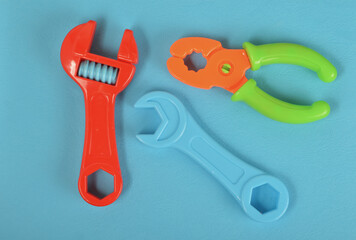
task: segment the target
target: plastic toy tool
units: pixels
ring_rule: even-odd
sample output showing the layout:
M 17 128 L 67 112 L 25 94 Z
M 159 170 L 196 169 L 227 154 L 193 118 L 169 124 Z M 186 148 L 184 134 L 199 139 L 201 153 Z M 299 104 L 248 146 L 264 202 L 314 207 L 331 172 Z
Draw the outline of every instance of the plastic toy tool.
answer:
M 265 222 L 270 222 L 279 219 L 285 212 L 289 203 L 289 194 L 284 184 L 276 178 L 244 162 L 229 152 L 220 145 L 212 138 L 200 127 L 178 99 L 174 96 L 165 92 L 151 92 L 140 98 L 135 105 L 136 108 L 154 108 L 158 113 L 162 122 L 154 134 L 138 134 L 137 138 L 146 145 L 158 148 L 162 148 L 169 147 L 177 149 L 187 154 L 217 179 L 234 197 L 239 202 L 246 214 L 256 221 Z
M 105 206 L 115 201 L 121 193 L 122 187 L 122 180 L 117 151 L 115 132 L 114 112 L 115 100 L 117 94 L 124 90 L 134 76 L 135 68 L 134 64 L 138 63 L 138 53 L 136 44 L 132 30 L 125 30 L 118 53 L 117 60 L 111 59 L 90 53 L 90 49 L 94 35 L 96 24 L 93 20 L 74 28 L 68 33 L 63 42 L 61 49 L 61 61 L 64 69 L 69 76 L 80 86 L 83 91 L 85 100 L 85 109 L 86 115 L 84 148 L 81 168 L 78 185 L 81 196 L 89 203 L 96 206 Z M 113 192 L 106 196 L 101 198 L 92 194 L 88 188 L 88 176 L 99 170 L 102 170 L 112 175 L 114 180 L 114 188 Z
M 262 66 L 277 63 L 293 64 L 305 67 L 316 72 L 321 80 L 325 82 L 332 82 L 337 77 L 337 72 L 334 66 L 320 54 L 310 49 L 300 45 L 284 43 L 279 43 L 256 46 L 248 42 L 243 43 L 243 49 L 227 49 L 223 48 L 220 42 L 211 39 L 198 37 L 190 37 L 180 39 L 173 44 L 170 49 L 172 56 L 168 59 L 167 64 L 169 72 L 177 79 L 188 85 L 204 89 L 209 89 L 215 86 L 223 88 L 233 93 L 232 101 L 243 101 L 262 114 L 270 118 L 281 122 L 292 123 L 306 123 L 315 121 L 326 117 L 330 111 L 329 105 L 323 101 L 316 102 L 310 106 L 303 106 L 287 103 L 277 99 L 267 94 L 257 87 L 255 80 L 246 78 L 245 73 L 247 69 L 257 70 Z M 207 64 L 204 68 L 196 72 L 188 69 L 184 64 L 184 58 L 194 52 L 201 53 L 207 60 Z

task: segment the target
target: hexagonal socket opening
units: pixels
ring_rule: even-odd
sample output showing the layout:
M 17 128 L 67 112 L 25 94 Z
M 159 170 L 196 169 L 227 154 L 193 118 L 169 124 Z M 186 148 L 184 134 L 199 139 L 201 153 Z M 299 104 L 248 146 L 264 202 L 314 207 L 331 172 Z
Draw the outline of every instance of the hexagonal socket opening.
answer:
M 203 53 L 197 53 L 193 51 L 191 54 L 187 55 L 184 59 L 184 64 L 187 66 L 188 70 L 191 70 L 196 72 L 202 69 L 204 69 L 207 63 L 207 59 L 201 54 Z
M 99 197 L 97 198 L 101 199 L 112 193 L 114 190 L 114 176 L 101 169 L 99 169 L 87 177 L 87 191 L 94 196 Z
M 262 214 L 264 214 L 274 210 L 277 208 L 279 199 L 279 192 L 273 188 L 270 184 L 266 183 L 266 184 L 261 185 L 252 189 L 250 204 L 257 210 Z

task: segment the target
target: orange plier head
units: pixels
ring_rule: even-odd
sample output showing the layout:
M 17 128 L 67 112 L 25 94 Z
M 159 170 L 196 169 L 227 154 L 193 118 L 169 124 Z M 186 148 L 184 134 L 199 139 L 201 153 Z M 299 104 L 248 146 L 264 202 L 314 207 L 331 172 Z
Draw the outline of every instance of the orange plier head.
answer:
M 245 50 L 241 49 L 224 49 L 219 41 L 211 39 L 199 37 L 190 37 L 177 40 L 171 47 L 169 52 L 173 55 L 167 60 L 167 66 L 170 73 L 174 77 L 184 83 L 192 86 L 204 89 L 209 89 L 215 86 L 223 88 L 234 93 L 247 81 L 245 74 L 246 70 L 250 68 L 250 62 Z M 188 68 L 184 63 L 184 58 L 193 53 L 193 52 L 200 53 L 208 60 L 205 68 L 201 69 L 196 72 L 192 70 L 188 70 Z

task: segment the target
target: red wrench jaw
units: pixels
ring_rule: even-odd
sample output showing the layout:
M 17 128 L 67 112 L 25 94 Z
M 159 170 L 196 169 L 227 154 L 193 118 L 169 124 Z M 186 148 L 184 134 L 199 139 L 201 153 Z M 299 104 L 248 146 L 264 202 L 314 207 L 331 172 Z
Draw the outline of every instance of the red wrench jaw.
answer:
M 133 31 L 126 29 L 123 36 L 120 46 L 119 51 L 117 57 L 118 60 L 124 61 L 129 63 L 136 64 L 138 63 L 138 51 L 135 39 L 133 33 Z
M 75 78 L 79 67 L 81 57 L 90 51 L 96 27 L 96 21 L 87 21 L 89 22 L 79 25 L 71 30 L 66 36 L 62 44 L 60 56 L 62 65 L 64 69 L 70 77 L 71 76 L 76 82 Z
M 62 66 L 66 72 L 82 89 L 85 92 L 97 89 L 105 92 L 117 94 L 121 92 L 130 82 L 135 72 L 135 65 L 138 61 L 138 52 L 136 42 L 132 30 L 125 30 L 120 46 L 117 60 L 108 58 L 90 53 L 90 50 L 94 36 L 96 27 L 96 21 L 88 21 L 88 22 L 77 26 L 70 31 L 65 38 L 62 45 L 60 54 Z M 82 60 L 87 60 L 116 68 L 118 69 L 118 74 L 116 84 L 112 85 L 77 76 L 80 64 Z

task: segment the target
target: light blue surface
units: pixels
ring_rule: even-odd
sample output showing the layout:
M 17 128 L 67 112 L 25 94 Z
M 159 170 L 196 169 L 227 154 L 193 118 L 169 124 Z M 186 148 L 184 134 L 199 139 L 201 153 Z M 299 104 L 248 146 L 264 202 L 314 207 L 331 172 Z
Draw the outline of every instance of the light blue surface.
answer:
M 1 70 L 0 105 L 0 239 L 268 239 L 356 239 L 356 107 L 356 43 L 356 3 L 352 1 L 191 1 L 76 1 L 24 1 L 2 0 L 0 10 L 0 66 Z M 116 124 L 118 149 L 124 182 L 123 191 L 117 202 L 103 209 L 88 205 L 80 196 L 77 187 L 84 137 L 84 102 L 81 90 L 61 67 L 59 55 L 62 40 L 72 27 L 91 19 L 99 22 L 92 52 L 115 58 L 124 29 L 132 28 L 138 45 L 140 59 L 135 77 L 126 90 L 117 97 Z M 247 75 L 256 79 L 260 88 L 277 98 L 297 104 L 310 104 L 318 100 L 325 100 L 331 105 L 331 113 L 325 120 L 303 125 L 284 124 L 266 118 L 246 105 L 230 101 L 231 94 L 221 89 L 202 90 L 185 85 L 170 76 L 165 66 L 171 44 L 178 39 L 186 36 L 202 36 L 217 39 L 227 48 L 240 48 L 245 40 L 255 44 L 290 42 L 310 47 L 323 55 L 335 65 L 338 71 L 338 79 L 328 84 L 320 81 L 313 72 L 300 67 L 284 65 L 267 66 Z M 152 122 L 144 121 L 148 113 L 154 118 L 154 111 L 141 113 L 132 106 L 142 95 L 153 90 L 166 90 L 179 97 L 205 130 L 231 152 L 247 162 L 281 179 L 286 185 L 290 194 L 290 206 L 285 215 L 273 224 L 258 223 L 248 218 L 230 194 L 205 171 L 185 155 L 170 149 L 157 150 L 143 145 L 134 137 L 137 132 L 152 130 L 158 123 L 158 117 Z
M 136 136 L 141 142 L 149 146 L 157 148 L 172 148 L 181 151 L 189 156 L 216 178 L 234 197 L 239 203 L 247 215 L 254 220 L 261 222 L 270 222 L 278 220 L 285 212 L 288 206 L 289 200 L 289 196 L 288 191 L 283 183 L 278 179 L 248 164 L 232 154 L 219 144 L 200 127 L 192 116 L 186 109 L 183 103 L 172 94 L 162 91 L 154 91 L 144 95 L 136 102 L 135 107 L 141 109 L 153 108 L 161 118 L 161 122 L 155 133 L 141 133 Z

